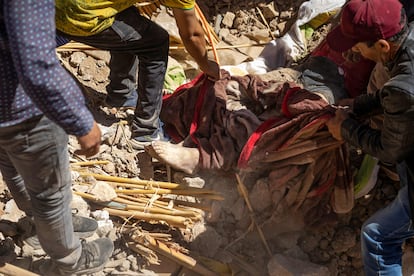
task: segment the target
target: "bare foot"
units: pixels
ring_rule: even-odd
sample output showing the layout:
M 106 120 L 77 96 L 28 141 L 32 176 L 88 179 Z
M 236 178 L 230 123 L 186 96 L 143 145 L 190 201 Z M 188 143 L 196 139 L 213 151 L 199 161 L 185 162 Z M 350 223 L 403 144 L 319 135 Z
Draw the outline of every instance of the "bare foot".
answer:
M 198 166 L 199 158 L 199 152 L 197 148 L 193 148 L 185 147 L 167 142 L 161 141 L 153 141 L 151 144 L 145 147 L 146 152 L 153 157 L 166 164 L 178 170 L 180 170 L 188 174 L 193 174 Z

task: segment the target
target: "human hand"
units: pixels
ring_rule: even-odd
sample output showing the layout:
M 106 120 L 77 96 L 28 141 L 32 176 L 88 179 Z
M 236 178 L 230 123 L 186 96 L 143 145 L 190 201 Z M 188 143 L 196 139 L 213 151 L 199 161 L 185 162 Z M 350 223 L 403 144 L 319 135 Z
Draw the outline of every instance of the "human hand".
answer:
M 348 50 L 342 53 L 342 55 L 346 61 L 353 62 L 351 63 L 356 63 L 360 61 L 361 60 L 361 56 L 360 53 L 356 52 L 351 49 Z
M 340 141 L 344 140 L 341 134 L 341 126 L 344 120 L 348 118 L 349 118 L 349 113 L 348 109 L 342 108 L 339 107 L 335 112 L 335 116 L 330 119 L 326 123 L 328 130 L 334 138 Z
M 77 137 L 78 142 L 80 145 L 81 149 L 75 151 L 75 154 L 81 155 L 85 155 L 87 157 L 93 156 L 99 152 L 99 150 L 101 142 L 101 132 L 96 122 L 94 122 L 93 126 L 89 133 L 83 136 L 79 137 Z
M 209 78 L 210 79 L 214 81 L 221 79 L 220 68 L 218 64 L 214 61 L 210 60 L 208 60 L 206 68 L 200 68 Z

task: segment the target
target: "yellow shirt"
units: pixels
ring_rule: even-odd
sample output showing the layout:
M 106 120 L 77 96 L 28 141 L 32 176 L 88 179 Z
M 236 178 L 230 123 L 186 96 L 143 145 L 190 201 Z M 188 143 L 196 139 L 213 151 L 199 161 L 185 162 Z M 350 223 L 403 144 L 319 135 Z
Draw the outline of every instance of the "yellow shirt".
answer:
M 106 29 L 112 25 L 116 14 L 130 7 L 140 1 L 136 0 L 55 0 L 56 12 L 56 28 L 65 33 L 76 36 L 88 36 L 96 34 Z M 195 7 L 195 0 L 160 0 L 161 4 L 170 8 L 191 9 Z

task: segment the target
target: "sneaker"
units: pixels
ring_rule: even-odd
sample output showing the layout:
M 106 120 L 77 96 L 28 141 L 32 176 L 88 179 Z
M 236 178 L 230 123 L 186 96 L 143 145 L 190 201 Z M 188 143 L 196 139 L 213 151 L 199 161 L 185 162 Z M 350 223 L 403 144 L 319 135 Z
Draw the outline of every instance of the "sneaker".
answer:
M 59 270 L 62 275 L 80 275 L 84 274 L 97 272 L 102 270 L 112 254 L 114 247 L 112 240 L 108 238 L 101 238 L 90 242 L 82 241 L 82 250 L 80 258 L 77 262 L 73 267 L 69 267 L 59 266 Z
M 354 192 L 355 200 L 369 193 L 375 185 L 377 181 L 378 173 L 380 166 L 378 163 L 378 159 L 367 154 L 364 157 L 360 167 L 354 179 L 355 184 L 354 185 Z
M 98 223 L 93 219 L 85 217 L 79 216 L 72 216 L 73 227 L 75 235 L 76 236 L 81 239 L 84 239 L 88 237 L 92 236 L 98 227 Z M 24 239 L 24 242 L 32 247 L 32 248 L 36 250 L 41 249 L 41 246 L 39 241 L 37 235 L 33 235 Z
M 102 270 L 112 254 L 114 247 L 113 242 L 108 238 L 102 238 L 89 242 L 84 241 L 86 240 L 82 240 L 82 250 L 80 258 L 74 266 L 69 266 L 59 265 L 51 259 L 46 260 L 41 263 L 38 268 L 41 275 L 47 276 L 74 275 L 81 275 L 93 273 L 98 272 Z
M 168 136 L 165 135 L 161 125 L 160 127 L 154 134 L 141 136 L 130 139 L 130 143 L 133 149 L 138 150 L 142 150 L 147 146 L 151 144 L 151 142 L 156 141 L 164 141 L 168 142 L 170 140 Z

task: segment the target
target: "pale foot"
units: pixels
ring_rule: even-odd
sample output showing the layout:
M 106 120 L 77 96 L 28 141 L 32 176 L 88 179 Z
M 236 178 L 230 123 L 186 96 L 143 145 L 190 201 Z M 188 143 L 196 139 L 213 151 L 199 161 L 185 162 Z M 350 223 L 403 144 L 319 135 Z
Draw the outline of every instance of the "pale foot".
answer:
M 198 165 L 199 159 L 199 152 L 197 148 L 193 148 L 185 147 L 167 142 L 161 141 L 153 141 L 151 144 L 145 147 L 146 152 L 153 157 L 166 164 L 176 169 L 184 172 L 188 174 L 193 174 L 196 170 Z

